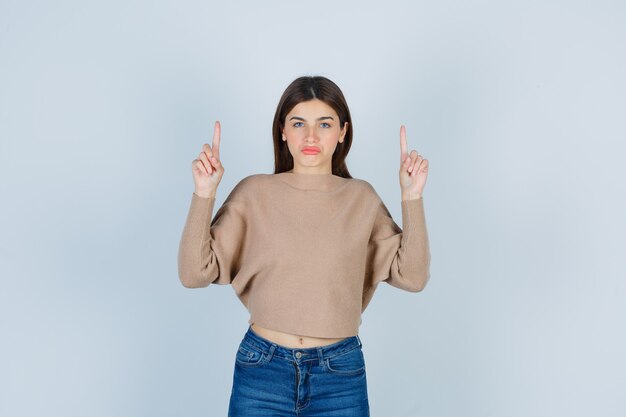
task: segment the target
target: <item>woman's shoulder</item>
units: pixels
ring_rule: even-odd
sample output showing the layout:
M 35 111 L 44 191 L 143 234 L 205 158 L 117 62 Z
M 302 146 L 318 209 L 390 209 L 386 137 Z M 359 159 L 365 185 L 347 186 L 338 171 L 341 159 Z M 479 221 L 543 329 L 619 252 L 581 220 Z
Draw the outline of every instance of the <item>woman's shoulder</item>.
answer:
M 227 198 L 228 201 L 245 201 L 251 195 L 254 193 L 257 187 L 258 179 L 258 174 L 252 174 L 244 177 L 237 182 L 232 189 L 229 194 Z
M 261 173 L 253 173 L 255 174 L 250 174 L 244 177 L 236 184 L 235 188 L 240 188 L 242 191 L 247 190 L 253 190 L 258 188 L 260 184 L 262 184 L 268 180 L 269 174 Z
M 359 187 L 359 190 L 366 196 L 374 200 L 380 200 L 380 197 L 376 190 L 372 184 L 366 180 L 361 178 L 353 178 L 355 185 L 355 187 Z

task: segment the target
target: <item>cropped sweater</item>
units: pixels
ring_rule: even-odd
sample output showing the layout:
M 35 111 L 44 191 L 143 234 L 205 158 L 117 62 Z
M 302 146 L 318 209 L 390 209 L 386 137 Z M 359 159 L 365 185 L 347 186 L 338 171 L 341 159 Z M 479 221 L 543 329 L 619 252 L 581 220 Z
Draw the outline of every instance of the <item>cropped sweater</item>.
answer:
M 383 281 L 394 287 L 411 292 L 421 291 L 429 280 L 430 253 L 422 198 L 402 201 L 402 230 L 394 221 L 387 208 L 372 186 L 365 180 L 353 178 L 349 179 L 331 174 L 308 174 L 284 172 L 278 174 L 255 174 L 245 177 L 235 186 L 212 219 L 215 197 L 203 198 L 193 192 L 178 251 L 178 274 L 183 286 L 191 288 L 230 284 L 250 315 L 249 324 L 255 323 L 278 331 L 305 336 L 334 338 L 358 335 L 361 318 L 379 283 Z

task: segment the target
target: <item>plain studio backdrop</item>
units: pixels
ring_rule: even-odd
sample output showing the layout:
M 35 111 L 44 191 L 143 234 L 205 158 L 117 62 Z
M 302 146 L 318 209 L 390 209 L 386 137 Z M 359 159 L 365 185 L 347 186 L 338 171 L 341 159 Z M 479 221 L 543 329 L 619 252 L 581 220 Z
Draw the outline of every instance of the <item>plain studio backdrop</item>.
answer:
M 626 5 L 617 1 L 508 1 L 262 2 L 154 1 L 60 2 L 1 0 L 0 17 L 0 416 L 148 417 L 226 415 L 236 349 L 247 327 L 248 313 L 228 285 L 189 290 L 180 284 L 176 267 L 178 245 L 193 192 L 191 162 L 211 139 L 215 120 L 222 122 L 221 157 L 226 170 L 217 195 L 216 210 L 236 183 L 248 174 L 273 172 L 271 123 L 280 95 L 291 81 L 301 75 L 324 75 L 337 83 L 345 94 L 353 116 L 354 141 L 347 163 L 353 176 L 371 182 L 401 226 L 399 173 L 399 125 L 406 124 L 408 144 L 431 161 L 424 197 L 432 259 L 430 283 L 422 293 L 407 293 L 382 283 L 364 315 L 361 329 L 372 415 L 446 417 L 624 416 L 626 338 L 625 227 Z

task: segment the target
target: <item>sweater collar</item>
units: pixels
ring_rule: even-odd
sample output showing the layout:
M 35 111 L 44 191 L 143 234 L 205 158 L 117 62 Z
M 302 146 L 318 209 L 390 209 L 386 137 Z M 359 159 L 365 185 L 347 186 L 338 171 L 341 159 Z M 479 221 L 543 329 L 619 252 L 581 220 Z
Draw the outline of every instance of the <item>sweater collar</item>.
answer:
M 298 189 L 305 190 L 329 191 L 333 190 L 346 183 L 349 179 L 332 174 L 310 174 L 287 172 L 280 172 L 282 173 L 274 174 L 276 178 L 293 187 Z

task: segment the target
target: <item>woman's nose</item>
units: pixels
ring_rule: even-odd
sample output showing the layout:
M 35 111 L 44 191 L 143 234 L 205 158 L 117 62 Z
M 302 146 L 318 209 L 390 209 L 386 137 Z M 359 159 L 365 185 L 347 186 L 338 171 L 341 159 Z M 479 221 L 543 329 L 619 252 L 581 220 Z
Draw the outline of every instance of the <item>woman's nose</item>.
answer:
M 315 127 L 313 126 L 308 128 L 306 139 L 318 140 L 318 133 Z

